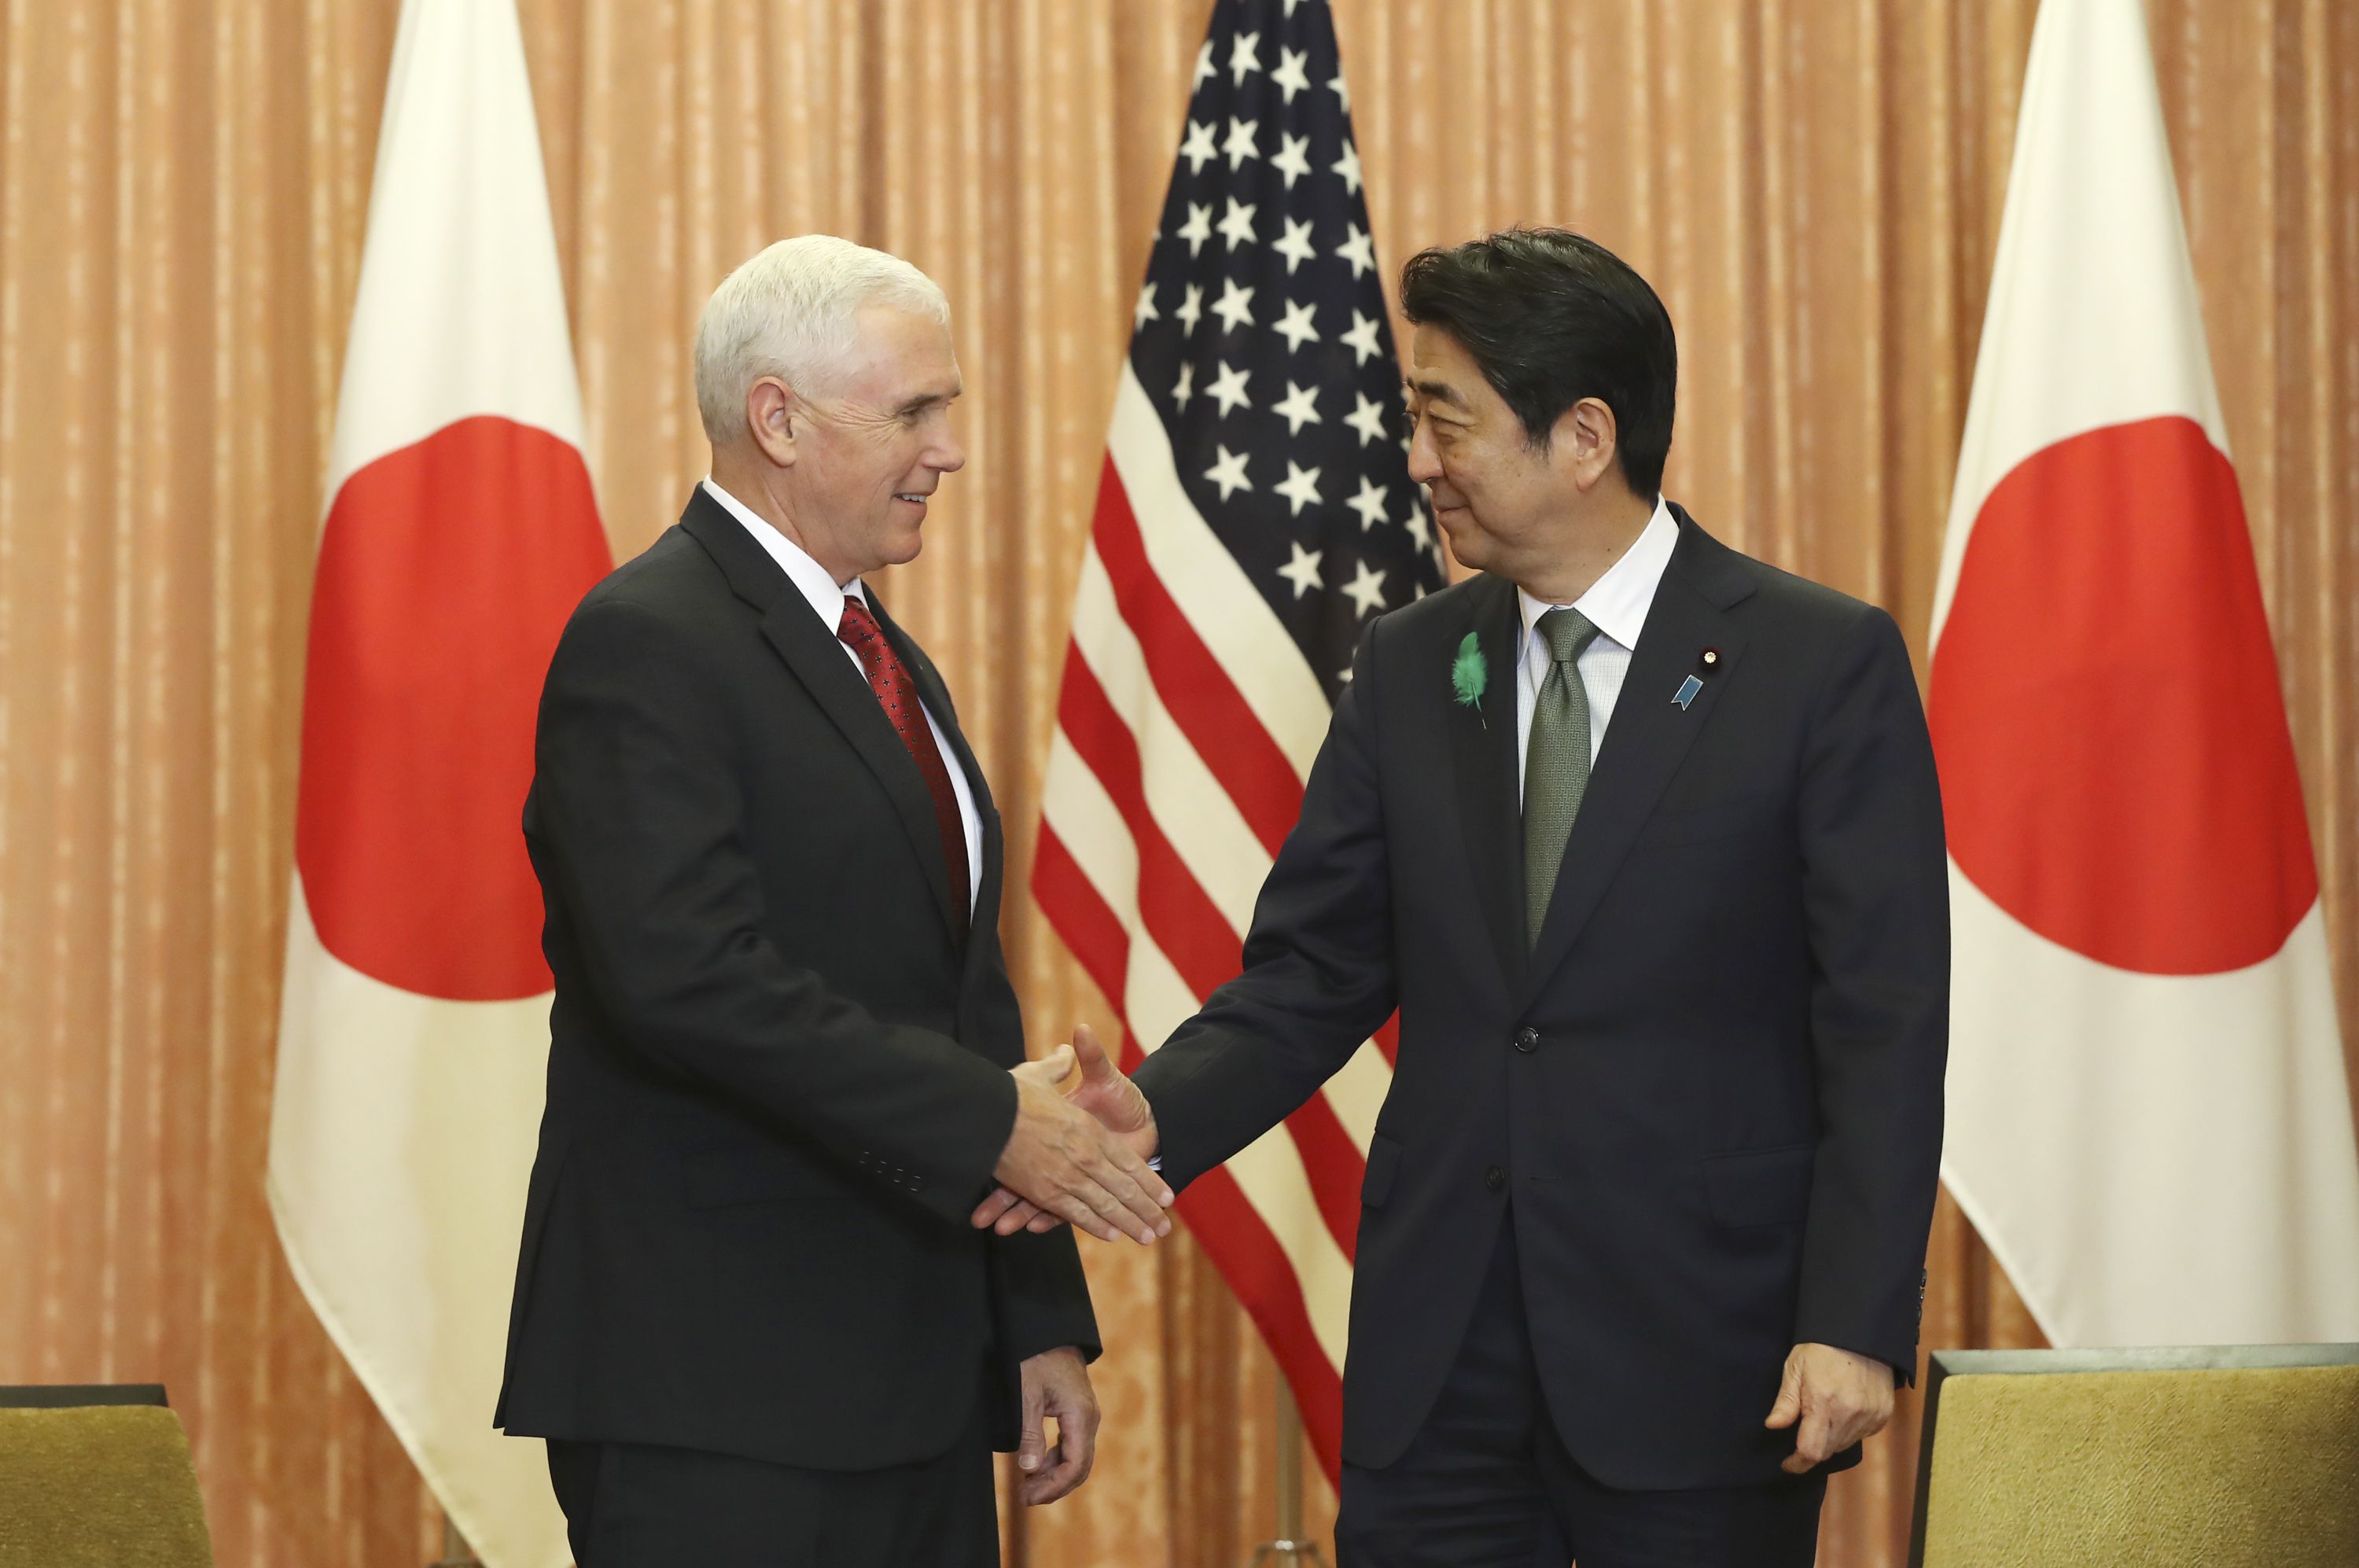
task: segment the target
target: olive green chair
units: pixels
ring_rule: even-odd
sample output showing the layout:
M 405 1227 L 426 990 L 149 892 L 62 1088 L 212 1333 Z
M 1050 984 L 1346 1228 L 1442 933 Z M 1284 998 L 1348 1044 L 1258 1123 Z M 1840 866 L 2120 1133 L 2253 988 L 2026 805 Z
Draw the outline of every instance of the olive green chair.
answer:
M 2178 1349 L 1938 1352 L 1930 1356 L 1910 1568 L 2145 1568 L 2181 1564 L 2212 1568 L 2352 1568 L 2359 1563 L 2359 1345 L 2286 1345 Z
M 201 1497 L 184 1430 L 157 1385 L 87 1388 L 0 1388 L 0 1568 L 212 1568 L 212 1559 Z

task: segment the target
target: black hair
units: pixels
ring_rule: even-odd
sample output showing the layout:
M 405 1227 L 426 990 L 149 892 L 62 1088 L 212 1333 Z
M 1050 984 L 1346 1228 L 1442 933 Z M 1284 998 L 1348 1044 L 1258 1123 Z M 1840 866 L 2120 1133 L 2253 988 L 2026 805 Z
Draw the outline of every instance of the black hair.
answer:
M 1678 355 L 1671 321 L 1658 296 L 1637 272 L 1598 243 L 1566 229 L 1518 227 L 1450 247 L 1429 247 L 1409 259 L 1401 275 L 1401 303 L 1408 321 L 1443 329 L 1464 348 L 1520 421 L 1530 445 L 1545 452 L 1560 416 L 1582 397 L 1597 397 L 1612 410 L 1617 429 L 1617 462 L 1631 490 L 1649 499 L 1658 495 L 1673 432 Z

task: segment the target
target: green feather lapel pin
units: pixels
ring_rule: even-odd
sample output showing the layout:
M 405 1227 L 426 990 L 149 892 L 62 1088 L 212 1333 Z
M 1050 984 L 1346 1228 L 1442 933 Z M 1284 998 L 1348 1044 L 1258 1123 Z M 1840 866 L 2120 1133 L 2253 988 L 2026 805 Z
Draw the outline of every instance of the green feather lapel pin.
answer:
M 1474 708 L 1487 730 L 1487 719 L 1481 714 L 1480 702 L 1487 685 L 1487 664 L 1478 644 L 1477 634 L 1470 631 L 1459 645 L 1451 670 L 1452 689 L 1458 703 Z

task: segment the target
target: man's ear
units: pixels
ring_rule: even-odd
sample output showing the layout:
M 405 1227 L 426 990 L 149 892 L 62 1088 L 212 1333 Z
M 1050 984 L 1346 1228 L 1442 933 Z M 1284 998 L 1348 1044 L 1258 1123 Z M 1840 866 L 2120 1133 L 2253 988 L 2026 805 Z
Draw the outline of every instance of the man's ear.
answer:
M 1613 410 L 1598 397 L 1583 397 L 1560 414 L 1552 433 L 1551 458 L 1568 472 L 1580 490 L 1586 493 L 1614 466 L 1618 431 Z
M 749 434 L 766 456 L 779 466 L 791 466 L 795 460 L 798 435 L 808 416 L 796 394 L 775 376 L 757 378 L 745 395 Z

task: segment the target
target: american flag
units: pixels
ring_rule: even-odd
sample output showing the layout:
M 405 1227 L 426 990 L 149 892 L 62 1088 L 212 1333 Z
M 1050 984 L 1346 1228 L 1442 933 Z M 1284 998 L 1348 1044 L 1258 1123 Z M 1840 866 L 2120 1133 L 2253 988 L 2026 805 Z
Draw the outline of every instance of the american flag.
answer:
M 1041 908 L 1123 1018 L 1125 1064 L 1134 1065 L 1236 972 L 1256 896 L 1299 811 L 1304 782 L 1365 622 L 1445 583 L 1444 561 L 1422 495 L 1408 476 L 1399 373 L 1377 272 L 1337 44 L 1325 0 L 1219 0 L 1196 63 L 1190 105 L 1118 388 L 1060 691 L 1032 887 Z M 1331 1477 L 1337 1472 L 1347 1308 L 1364 1153 L 1393 1070 L 1390 1024 L 1289 1121 L 1190 1187 L 1180 1210 L 1271 1345 Z

